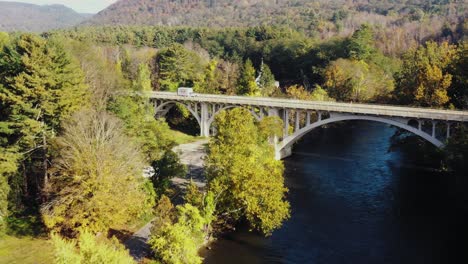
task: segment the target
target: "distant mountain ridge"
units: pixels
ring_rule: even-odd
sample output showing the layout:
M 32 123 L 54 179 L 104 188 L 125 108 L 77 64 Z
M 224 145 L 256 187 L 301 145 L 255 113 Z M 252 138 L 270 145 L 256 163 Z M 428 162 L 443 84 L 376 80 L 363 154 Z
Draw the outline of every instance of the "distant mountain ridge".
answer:
M 86 22 L 86 24 L 103 25 L 164 25 L 175 26 L 179 25 L 192 26 L 205 26 L 214 27 L 237 26 L 250 26 L 265 23 L 267 24 L 280 19 L 288 17 L 288 12 L 297 13 L 300 17 L 308 7 L 317 5 L 317 1 L 314 2 L 305 0 L 298 1 L 282 0 L 120 0 L 103 10 Z M 319 0 L 325 5 L 336 5 L 323 0 Z
M 454 2 L 447 2 L 443 0 L 435 0 L 431 1 L 423 0 L 380 0 L 376 1 L 366 0 L 229 0 L 119 0 L 84 23 L 88 25 L 157 25 L 180 26 L 225 27 L 238 27 L 264 25 L 278 25 L 307 30 L 311 28 L 326 27 L 327 25 L 320 24 L 323 19 L 340 19 L 345 14 L 351 12 L 362 12 L 363 16 L 370 13 L 381 15 L 386 15 L 390 13 L 399 13 L 404 14 L 422 12 L 428 13 L 439 12 L 444 15 L 442 10 L 455 9 L 464 14 L 463 0 L 454 0 Z
M 25 3 L 11 2 L 6 2 L 0 1 L 0 31 L 5 31 L 9 32 L 14 31 L 41 32 L 49 30 L 74 26 L 91 17 L 91 14 L 82 14 L 78 13 L 72 9 L 62 5 L 38 5 Z

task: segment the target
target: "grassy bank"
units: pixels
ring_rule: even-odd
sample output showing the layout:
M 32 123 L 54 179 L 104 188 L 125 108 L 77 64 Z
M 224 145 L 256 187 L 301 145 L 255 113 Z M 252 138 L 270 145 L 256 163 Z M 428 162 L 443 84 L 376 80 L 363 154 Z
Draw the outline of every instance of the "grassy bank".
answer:
M 53 245 L 45 238 L 19 237 L 7 236 L 0 238 L 0 264 L 46 264 L 53 263 Z
M 198 140 L 202 138 L 200 137 L 192 136 L 181 132 L 176 130 L 172 130 L 173 132 L 173 139 L 176 143 L 178 145 L 190 143 Z

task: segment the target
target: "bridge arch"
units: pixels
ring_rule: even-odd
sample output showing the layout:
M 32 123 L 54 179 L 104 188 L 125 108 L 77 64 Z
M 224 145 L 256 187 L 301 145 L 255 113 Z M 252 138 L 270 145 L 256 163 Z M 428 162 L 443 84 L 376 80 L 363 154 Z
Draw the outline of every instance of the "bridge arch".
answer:
M 187 104 L 183 102 L 175 101 L 166 101 L 154 107 L 154 114 L 156 118 L 164 117 L 168 112 L 171 108 L 178 104 L 184 106 L 192 115 L 196 120 L 201 129 L 202 126 L 201 117 L 199 110 L 198 112 L 198 106 L 196 105 Z
M 216 117 L 221 111 L 236 108 L 243 108 L 249 111 L 256 120 L 259 121 L 263 118 L 265 114 L 263 108 L 257 108 L 260 110 L 260 114 L 256 112 L 254 107 L 251 107 L 239 105 L 232 105 L 214 104 L 210 105 L 194 103 L 186 103 L 182 101 L 176 101 L 171 100 L 158 103 L 157 101 L 154 107 L 155 118 L 163 117 L 167 114 L 169 110 L 177 104 L 183 105 L 192 115 L 196 119 L 198 124 L 200 128 L 200 135 L 205 137 L 210 136 L 210 132 L 213 124 Z
M 214 120 L 219 113 L 224 110 L 232 109 L 237 108 L 242 108 L 248 110 L 257 121 L 263 120 L 261 119 L 263 118 L 262 114 L 258 114 L 251 108 L 239 105 L 226 105 L 228 106 L 223 106 L 217 109 L 212 115 L 208 121 L 209 126 L 211 126 L 213 124 Z
M 301 129 L 286 137 L 280 142 L 278 143 L 277 150 L 277 157 L 282 158 L 286 156 L 281 153 L 288 149 L 290 149 L 293 145 L 295 143 L 308 133 L 316 128 L 320 127 L 324 125 L 343 121 L 354 120 L 362 120 L 378 122 L 388 124 L 396 127 L 401 128 L 414 134 L 424 139 L 439 148 L 443 147 L 444 143 L 439 140 L 431 135 L 408 124 L 408 120 L 405 120 L 405 123 L 392 119 L 379 117 L 375 116 L 359 115 L 341 115 L 331 114 L 330 118 L 318 121 L 309 125 Z

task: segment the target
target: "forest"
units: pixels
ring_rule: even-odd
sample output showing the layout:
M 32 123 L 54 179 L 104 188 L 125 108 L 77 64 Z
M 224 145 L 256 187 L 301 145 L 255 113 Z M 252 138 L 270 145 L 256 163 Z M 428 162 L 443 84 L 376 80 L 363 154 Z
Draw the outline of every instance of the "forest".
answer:
M 223 112 L 216 119 L 217 133 L 210 141 L 204 167 L 208 187 L 202 190 L 192 183 L 188 186 L 181 203 L 173 205 L 170 179 L 176 176 L 185 177 L 186 169 L 172 149 L 177 143 L 172 129 L 182 120 L 190 119 L 188 111 L 179 107 L 170 122 L 154 118 L 144 91 L 176 91 L 178 87 L 193 87 L 197 93 L 276 97 L 310 100 L 405 105 L 446 109 L 468 110 L 467 60 L 468 44 L 466 36 L 468 22 L 466 18 L 442 25 L 437 33 L 419 29 L 420 37 L 413 34 L 408 23 L 389 22 L 389 27 L 364 22 L 348 34 L 337 26 L 349 29 L 350 20 L 360 18 L 336 11 L 330 23 L 331 31 L 307 30 L 276 25 L 220 28 L 177 26 L 88 26 L 46 32 L 40 35 L 28 33 L 0 33 L 0 232 L 3 237 L 28 236 L 49 240 L 53 249 L 46 259 L 55 263 L 135 263 L 121 242 L 132 226 L 154 220 L 149 243 L 154 253 L 145 263 L 202 263 L 198 250 L 218 234 L 241 222 L 246 223 L 252 231 L 268 236 L 291 216 L 283 175 L 284 167 L 281 161 L 275 161 L 270 138 L 281 133 L 282 122 L 270 117 L 258 122 L 241 108 Z M 443 170 L 460 178 L 460 188 L 467 187 L 468 137 L 465 128 L 460 127 L 441 152 Z M 370 2 L 359 7 L 363 11 L 369 8 L 383 14 L 396 9 L 400 20 L 419 15 L 419 11 L 404 11 L 393 1 L 376 8 Z M 442 11 L 433 5 L 421 11 L 434 15 L 417 25 L 433 30 L 433 18 Z M 151 177 L 142 177 L 143 168 L 150 167 L 156 172 Z

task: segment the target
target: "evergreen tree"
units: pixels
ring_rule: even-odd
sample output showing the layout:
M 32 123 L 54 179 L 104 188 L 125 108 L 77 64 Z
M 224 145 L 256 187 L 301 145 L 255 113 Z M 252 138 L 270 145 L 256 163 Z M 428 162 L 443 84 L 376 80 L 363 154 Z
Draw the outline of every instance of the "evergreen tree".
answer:
M 8 149 L 0 146 L 0 237 L 5 230 L 6 226 L 6 218 L 8 215 L 8 196 L 10 191 L 10 187 L 8 182 L 11 175 L 17 171 L 17 164 L 19 156 L 20 156 L 15 149 Z
M 363 24 L 352 36 L 349 40 L 347 46 L 348 52 L 348 56 L 353 59 L 362 60 L 369 60 L 376 52 L 374 37 L 374 33 L 371 25 L 367 24 Z
M 185 47 L 179 44 L 175 44 L 160 51 L 156 56 L 156 60 L 158 75 L 158 84 L 160 90 L 171 91 L 176 91 L 177 88 L 181 86 L 187 86 L 192 87 L 196 81 L 200 80 L 202 73 L 201 60 L 199 56 L 195 53 L 186 49 Z
M 251 60 L 247 59 L 244 65 L 239 78 L 237 86 L 237 94 L 240 95 L 244 95 L 255 96 L 260 95 L 260 92 L 256 83 L 255 68 L 254 68 Z
M 65 120 L 75 111 L 87 103 L 86 87 L 83 83 L 83 74 L 77 65 L 57 42 L 44 39 L 31 34 L 24 34 L 5 46 L 0 54 L 0 147 L 7 149 L 15 148 L 21 153 L 27 153 L 27 157 L 21 157 L 23 167 L 29 171 L 17 174 L 17 177 L 29 177 L 25 179 L 19 179 L 16 181 L 27 184 L 13 191 L 17 192 L 24 190 L 31 192 L 23 195 L 38 193 L 47 180 L 48 154 L 48 142 L 60 129 L 61 122 Z
M 275 83 L 275 77 L 271 71 L 270 67 L 266 64 L 262 63 L 260 70 L 260 72 L 261 76 L 260 76 L 258 85 L 261 90 L 261 95 L 264 96 L 270 96 L 274 93 L 276 88 Z

